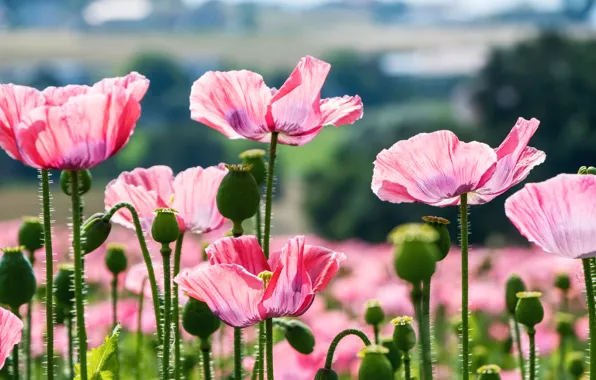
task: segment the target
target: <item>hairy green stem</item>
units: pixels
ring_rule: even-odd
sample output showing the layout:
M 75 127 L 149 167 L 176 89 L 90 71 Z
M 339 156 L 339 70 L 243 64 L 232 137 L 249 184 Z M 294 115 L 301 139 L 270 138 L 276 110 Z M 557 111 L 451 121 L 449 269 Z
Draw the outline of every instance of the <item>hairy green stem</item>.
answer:
M 380 325 L 377 324 L 373 325 L 373 330 L 374 340 L 375 344 L 379 345 L 380 343 L 380 331 L 379 326 Z
M 269 155 L 268 168 L 266 182 L 265 214 L 263 249 L 267 260 L 269 257 L 269 253 L 271 229 L 271 218 L 273 191 L 274 173 L 276 153 L 278 138 L 278 132 L 271 132 L 271 139 L 269 151 Z
M 87 370 L 87 338 L 85 322 L 84 307 L 84 299 L 83 276 L 82 270 L 83 266 L 83 259 L 81 247 L 81 218 L 80 214 L 81 210 L 80 199 L 78 188 L 78 172 L 74 170 L 70 171 L 71 179 L 71 190 L 73 234 L 73 244 L 75 272 L 74 286 L 75 294 L 76 316 L 78 336 L 80 372 L 81 376 L 81 380 L 87 380 L 88 375 Z
M 164 291 L 164 307 L 163 332 L 162 375 L 163 380 L 168 380 L 170 377 L 170 350 L 171 340 L 170 336 L 171 332 L 171 310 L 172 306 L 171 301 L 171 287 L 170 270 L 171 272 L 170 264 L 172 251 L 168 244 L 162 244 L 160 251 L 163 261 Z
M 559 356 L 558 370 L 559 374 L 559 380 L 564 380 L 568 377 L 567 376 L 565 365 L 566 349 L 566 338 L 564 334 L 560 334 L 559 337 L 560 337 Z
M 234 379 L 242 379 L 242 368 L 243 350 L 242 344 L 243 346 L 242 337 L 242 329 L 240 328 L 234 327 Z
M 145 240 L 144 235 L 137 212 L 132 204 L 124 202 L 121 202 L 114 205 L 104 216 L 104 220 L 109 221 L 114 214 L 119 210 L 125 207 L 131 213 L 137 237 L 148 273 L 148 279 L 150 284 L 151 290 L 156 323 L 160 325 L 162 320 L 160 306 L 159 294 L 151 257 Z M 157 331 L 159 344 L 163 344 L 162 335 L 162 331 L 158 327 Z
M 266 340 L 265 329 L 265 325 L 263 321 L 258 324 L 257 351 L 251 377 L 251 380 L 264 380 L 264 360 Z
M 53 299 L 53 252 L 52 239 L 51 216 L 51 210 L 50 177 L 50 171 L 43 168 L 40 172 L 42 195 L 42 214 L 44 230 L 44 237 L 46 281 L 46 295 L 45 299 L 46 307 L 46 337 L 45 341 L 47 358 L 47 364 L 46 375 L 48 380 L 54 380 L 54 322 Z
M 462 310 L 461 314 L 462 320 L 462 374 L 464 380 L 468 380 L 469 378 L 469 322 L 468 293 L 468 216 L 467 193 L 463 193 L 460 198 L 460 221 L 461 243 L 461 265 L 462 287 Z
M 255 228 L 254 228 L 256 235 L 258 241 L 261 246 L 263 245 L 262 229 L 261 222 L 261 203 L 259 203 L 259 207 L 257 208 L 257 212 L 255 215 Z
M 421 304 L 421 327 L 422 349 L 423 374 L 422 379 L 432 380 L 433 376 L 432 359 L 431 331 L 430 328 L 430 291 L 431 281 L 429 280 L 423 282 Z
M 211 349 L 211 345 L 208 338 L 204 340 L 201 340 L 200 350 L 201 350 L 203 366 L 203 380 L 212 380 L 213 376 L 212 375 Z
M 26 325 L 24 337 L 25 347 L 25 354 L 26 362 L 25 371 L 25 375 L 27 379 L 33 379 L 32 368 L 31 345 L 31 337 L 32 315 L 32 309 L 33 303 L 34 298 L 28 302 L 27 306 L 26 317 Z M 29 259 L 30 263 L 33 267 L 35 263 L 34 251 L 29 251 Z
M 180 309 L 178 283 L 173 282 L 173 311 L 174 339 L 174 376 L 175 380 L 180 380 L 181 374 L 181 358 L 180 335 L 180 320 L 179 313 Z M 174 254 L 174 270 L 173 274 L 174 278 L 179 274 L 181 263 L 181 256 L 184 234 L 181 232 L 176 242 Z
M 20 376 L 19 371 L 19 345 L 18 343 L 14 345 L 12 353 L 12 366 L 13 374 L 12 372 L 13 378 L 15 380 L 19 380 Z M 11 308 L 12 313 L 16 315 L 21 320 L 21 316 L 19 312 L 19 307 L 14 307 L 16 308 Z
M 138 380 L 142 380 L 144 376 L 142 373 L 142 355 L 143 339 L 142 320 L 144 297 L 144 292 L 145 284 L 147 279 L 145 277 L 142 282 L 141 291 L 139 295 L 138 304 L 137 324 L 136 339 L 136 358 L 135 363 L 136 375 Z
M 112 309 L 112 330 L 115 328 L 118 323 L 117 310 L 117 306 L 118 296 L 117 292 L 118 280 L 117 275 L 114 275 L 112 280 L 111 283 L 111 287 Z
M 68 361 L 69 379 L 74 379 L 75 375 L 75 371 L 74 370 L 75 366 L 74 359 L 74 347 L 73 324 L 73 318 L 72 313 L 69 309 L 65 316 L 65 322 L 67 330 L 68 346 Z
M 536 361 L 535 338 L 535 332 L 534 328 L 528 329 L 529 345 L 529 380 L 535 380 L 536 378 Z
M 405 376 L 405 380 L 411 380 L 411 359 L 409 353 L 409 351 L 404 351 L 403 354 L 404 372 Z
M 582 259 L 586 293 L 586 298 L 588 307 L 589 329 L 589 339 L 590 373 L 590 380 L 596 380 L 596 351 L 594 347 L 596 344 L 596 308 L 594 296 L 594 285 L 591 270 L 592 262 L 594 259 L 590 258 Z
M 274 380 L 274 374 L 273 351 L 273 320 L 274 319 L 270 318 L 265 320 L 266 340 L 266 356 L 267 376 L 267 380 Z
M 513 313 L 512 318 L 512 323 L 514 327 L 513 331 L 514 331 L 515 338 L 515 342 L 517 347 L 518 355 L 518 360 L 522 379 L 525 379 L 525 365 L 523 355 L 523 350 L 521 344 L 521 335 L 519 325 L 515 316 Z
M 362 331 L 355 329 L 346 329 L 337 334 L 331 343 L 327 352 L 325 364 L 325 369 L 332 369 L 333 357 L 336 349 L 340 341 L 347 336 L 354 335 L 360 338 L 367 347 L 372 344 L 368 337 Z

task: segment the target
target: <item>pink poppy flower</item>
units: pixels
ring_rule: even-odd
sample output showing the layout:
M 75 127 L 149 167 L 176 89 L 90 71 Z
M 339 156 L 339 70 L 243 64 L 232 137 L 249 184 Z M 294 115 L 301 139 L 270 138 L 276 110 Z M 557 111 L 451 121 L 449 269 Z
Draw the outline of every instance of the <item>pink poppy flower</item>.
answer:
M 219 186 L 228 169 L 222 165 L 207 168 L 197 167 L 188 169 L 180 173 L 175 177 L 171 169 L 166 166 L 154 166 L 147 169 L 143 168 L 137 168 L 130 172 L 124 172 L 116 179 L 110 182 L 106 187 L 104 203 L 107 211 L 118 202 L 128 202 L 135 206 L 144 229 L 149 228 L 155 216 L 154 211 L 159 208 L 169 207 L 176 210 L 181 232 L 206 233 L 217 229 L 224 223 L 225 219 L 219 212 L 216 205 L 216 197 Z M 129 210 L 119 210 L 111 220 L 128 228 L 135 229 Z
M 0 369 L 4 366 L 6 360 L 10 355 L 15 345 L 19 343 L 21 340 L 23 325 L 22 321 L 15 315 L 9 311 L 3 308 L 0 308 Z
M 468 204 L 480 204 L 488 202 L 526 178 L 532 168 L 543 162 L 545 158 L 544 152 L 526 146 L 539 125 L 539 121 L 535 119 L 527 120 L 519 118 L 516 124 L 500 146 L 494 150 L 485 144 L 477 142 L 463 143 L 450 131 L 439 131 L 431 133 L 421 133 L 407 140 L 399 141 L 389 149 L 380 152 L 374 164 L 374 172 L 372 182 L 372 190 L 380 199 L 394 203 L 404 203 L 419 202 L 441 207 L 459 204 L 460 195 L 469 193 Z
M 191 118 L 221 132 L 230 139 L 247 139 L 265 142 L 269 141 L 272 132 L 279 132 L 279 143 L 290 145 L 303 145 L 315 138 L 324 125 L 338 126 L 353 123 L 363 116 L 362 102 L 359 96 L 348 96 L 325 99 L 320 99 L 320 93 L 330 68 L 330 64 L 312 57 L 308 56 L 301 59 L 297 66 L 279 90 L 267 87 L 261 75 L 247 70 L 223 72 L 207 72 L 194 83 L 191 90 L 190 101 Z
M 52 88 L 44 90 L 44 96 L 47 100 L 47 104 L 33 109 L 24 116 L 15 132 L 17 145 L 23 162 L 29 166 L 43 169 L 80 170 L 92 168 L 115 154 L 125 146 L 133 132 L 141 111 L 139 102 L 149 85 L 149 81 L 139 74 L 133 73 L 124 78 L 113 78 L 102 81 L 91 87 L 83 86 L 69 86 L 62 88 Z
M 540 183 L 527 184 L 523 189 L 517 192 L 507 199 L 505 203 L 505 211 L 507 216 L 520 232 L 524 236 L 531 242 L 535 243 L 548 253 L 569 258 L 586 258 L 596 256 L 596 236 L 592 227 L 596 222 L 596 205 L 594 201 L 596 194 L 596 175 L 561 174 L 555 177 Z
M 339 269 L 339 265 L 345 258 L 344 254 L 331 251 L 322 247 L 306 245 L 304 237 L 300 236 L 290 239 L 280 252 L 274 252 L 267 261 L 255 236 L 244 236 L 237 238 L 231 237 L 220 239 L 206 249 L 211 265 L 191 271 L 184 271 L 174 279 L 188 296 L 205 302 L 218 317 L 228 324 L 235 327 L 246 327 L 268 318 L 301 315 L 310 307 L 316 293 L 324 289 Z M 266 272 L 273 276 L 265 283 L 262 278 Z

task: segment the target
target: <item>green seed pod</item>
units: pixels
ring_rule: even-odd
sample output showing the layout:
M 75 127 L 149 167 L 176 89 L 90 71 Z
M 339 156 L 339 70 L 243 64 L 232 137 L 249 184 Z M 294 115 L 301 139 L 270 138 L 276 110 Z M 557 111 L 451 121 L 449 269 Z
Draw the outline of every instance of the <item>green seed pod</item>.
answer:
M 576 379 L 580 379 L 585 371 L 585 361 L 584 354 L 578 351 L 576 352 L 572 352 L 567 356 L 566 365 L 567 371 Z
M 506 283 L 506 306 L 508 311 L 511 315 L 515 315 L 515 310 L 518 300 L 516 295 L 517 293 L 525 291 L 526 289 L 525 285 L 522 279 L 516 274 L 512 274 L 508 279 Z
M 370 345 L 361 350 L 357 355 L 362 358 L 358 374 L 358 380 L 394 380 L 394 372 L 391 364 L 385 355 L 388 353 L 388 349 L 382 346 L 376 345 Z
M 83 195 L 87 193 L 91 189 L 92 183 L 92 176 L 89 170 L 78 170 L 77 173 L 77 180 L 79 195 Z M 71 196 L 71 171 L 67 170 L 62 170 L 60 177 L 60 186 L 64 194 Z
M 436 262 L 440 255 L 436 243 L 438 241 L 439 235 L 435 229 L 427 225 L 415 223 L 400 226 L 393 230 L 389 236 L 389 240 L 396 245 L 396 253 L 394 261 L 394 267 L 396 272 L 399 277 L 413 284 L 418 284 L 423 281 L 428 281 L 435 272 Z
M 386 356 L 391 364 L 394 371 L 398 371 L 402 364 L 402 356 L 400 352 L 394 342 L 393 337 L 386 337 L 381 340 L 381 345 L 389 350 Z
M 66 314 L 67 312 L 65 308 L 58 305 L 54 308 L 55 318 L 55 324 L 58 325 L 63 325 L 65 322 L 66 318 Z
M 176 215 L 176 211 L 168 208 L 161 208 L 154 211 L 156 215 L 151 227 L 152 238 L 157 242 L 163 244 L 169 244 L 177 240 L 180 234 L 180 229 Z
M 300 321 L 295 319 L 285 321 L 284 325 L 285 337 L 289 344 L 298 352 L 307 355 L 314 351 L 315 341 L 314 335 L 308 326 Z
M 81 228 L 81 244 L 84 256 L 85 255 L 92 252 L 101 246 L 108 238 L 112 227 L 111 222 L 103 220 L 104 214 L 102 213 L 96 213 L 88 218 L 83 224 Z
M 118 244 L 111 244 L 107 246 L 107 251 L 105 259 L 107 268 L 115 275 L 117 275 L 122 272 L 126 270 L 127 266 L 127 257 L 125 253 L 125 246 Z
M 252 149 L 244 152 L 239 155 L 239 158 L 243 160 L 243 163 L 252 166 L 250 171 L 256 181 L 257 185 L 261 186 L 265 184 L 267 173 L 267 164 L 264 159 L 266 152 L 261 149 Z
M 515 311 L 517 321 L 529 328 L 532 328 L 543 320 L 544 316 L 544 310 L 540 300 L 542 293 L 538 292 L 517 292 L 518 302 Z
M 225 217 L 231 220 L 234 224 L 235 229 L 240 228 L 243 221 L 250 218 L 255 215 L 258 210 L 260 199 L 260 193 L 258 185 L 252 174 L 250 173 L 251 165 L 226 165 L 229 171 L 222 180 L 216 198 L 217 206 L 220 213 Z
M 25 247 L 23 248 L 29 252 L 33 252 L 43 247 L 44 245 L 44 228 L 39 218 L 35 217 L 24 217 L 18 232 L 18 239 L 19 245 Z
M 416 337 L 415 332 L 411 324 L 413 320 L 410 316 L 402 316 L 395 318 L 390 322 L 394 325 L 393 339 L 396 346 L 399 350 L 404 352 L 409 351 L 415 346 L 416 342 Z
M 583 175 L 587 174 L 587 167 L 585 166 L 581 166 L 578 171 L 578 174 L 582 174 Z
M 379 301 L 375 300 L 370 300 L 366 302 L 365 308 L 366 306 L 365 315 L 365 322 L 369 325 L 373 326 L 378 325 L 382 323 L 385 317 L 384 312 Z
M 68 310 L 72 310 L 74 303 L 75 294 L 74 289 L 74 266 L 69 264 L 63 264 L 58 267 L 58 271 L 54 279 L 54 296 L 58 305 Z
M 444 218 L 435 216 L 425 216 L 421 218 L 425 221 L 425 222 L 436 230 L 439 234 L 439 238 L 436 243 L 438 248 L 439 256 L 437 261 L 443 260 L 447 255 L 451 247 L 451 241 L 449 232 L 447 227 L 450 223 L 450 221 Z
M 476 345 L 472 350 L 472 355 L 471 353 L 472 361 L 472 369 L 478 369 L 487 364 L 488 362 L 489 356 L 489 352 L 487 348 L 485 346 L 481 345 Z
M 317 372 L 315 376 L 314 380 L 339 380 L 338 374 L 333 370 L 332 369 L 320 368 Z
M 556 276 L 554 284 L 556 288 L 560 289 L 561 291 L 566 292 L 570 289 L 571 283 L 571 281 L 569 275 L 565 273 L 561 273 Z
M 182 326 L 191 335 L 196 336 L 203 340 L 209 338 L 214 332 L 218 330 L 221 324 L 220 320 L 209 308 L 206 303 L 197 300 L 191 297 L 183 308 L 182 317 Z
M 586 174 L 591 175 L 596 175 L 596 168 L 592 166 L 589 166 L 586 171 Z
M 574 328 L 574 318 L 573 314 L 562 312 L 558 312 L 555 316 L 556 326 L 556 330 L 558 334 L 564 337 L 572 337 L 575 335 Z
M 34 295 L 37 289 L 35 276 L 31 265 L 29 261 L 23 254 L 23 246 L 16 248 L 7 248 L 2 250 L 3 254 L 0 260 L 0 304 L 4 304 L 9 306 L 13 309 L 17 309 L 22 305 L 28 303 Z
M 500 380 L 501 378 L 500 374 L 501 370 L 502 369 L 498 366 L 493 364 L 488 364 L 490 365 L 485 365 L 481 367 L 477 370 L 478 378 L 478 380 Z

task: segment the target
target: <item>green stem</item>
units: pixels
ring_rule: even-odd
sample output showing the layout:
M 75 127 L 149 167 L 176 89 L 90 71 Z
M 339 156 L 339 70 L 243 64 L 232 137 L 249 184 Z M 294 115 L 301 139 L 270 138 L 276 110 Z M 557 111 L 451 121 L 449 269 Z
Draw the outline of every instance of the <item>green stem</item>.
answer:
M 46 375 L 48 380 L 53 380 L 54 376 L 54 322 L 53 299 L 53 254 L 52 239 L 51 216 L 51 196 L 49 187 L 50 183 L 50 174 L 49 170 L 44 169 L 40 171 L 42 194 L 42 214 L 44 229 L 44 238 L 46 274 L 46 295 L 45 299 L 46 307 L 46 340 L 47 366 Z
M 148 272 L 148 279 L 150 284 L 151 290 L 156 323 L 159 325 L 162 322 L 160 306 L 159 294 L 151 257 L 145 240 L 144 235 L 137 212 L 132 204 L 124 202 L 121 202 L 116 204 L 108 211 L 103 219 L 109 221 L 114 214 L 120 209 L 125 208 L 129 210 L 132 216 L 138 241 L 142 252 L 144 261 Z M 157 328 L 157 332 L 159 345 L 163 343 L 161 329 Z
M 421 329 L 424 333 L 421 335 L 425 338 L 422 342 L 422 351 L 423 355 L 422 359 L 424 372 L 423 373 L 423 379 L 433 379 L 432 356 L 431 334 L 430 325 L 430 291 L 431 281 L 429 280 L 423 282 L 421 305 Z
M 461 314 L 462 320 L 462 372 L 464 380 L 469 380 L 469 335 L 468 284 L 468 218 L 467 193 L 461 194 L 460 205 L 460 220 L 461 242 L 461 253 L 462 299 L 462 310 Z
M 264 380 L 264 361 L 263 361 L 265 353 L 266 338 L 265 333 L 265 325 L 263 321 L 258 324 L 258 338 L 257 351 L 251 377 L 251 380 Z
M 535 380 L 536 376 L 536 363 L 535 340 L 535 332 L 534 328 L 528 328 L 529 346 L 530 351 L 529 360 L 529 380 Z
M 137 379 L 142 380 L 144 376 L 141 372 L 142 370 L 142 355 L 143 339 L 142 320 L 144 297 L 144 291 L 145 283 L 147 279 L 143 278 L 141 289 L 143 289 L 139 295 L 138 306 L 137 324 L 136 341 L 136 356 L 135 364 Z
M 25 366 L 26 379 L 33 379 L 32 369 L 31 346 L 31 335 L 32 317 L 32 313 L 33 299 L 28 302 L 27 308 L 26 319 L 26 326 L 24 339 L 25 345 L 26 367 Z M 29 251 L 29 260 L 32 266 L 34 266 L 35 259 L 33 251 Z
M 425 329 L 423 328 L 422 305 L 422 289 L 420 283 L 414 285 L 411 295 L 412 302 L 415 312 L 416 319 L 418 327 L 420 342 L 418 346 L 419 354 L 419 358 L 418 362 L 419 368 L 419 375 L 421 379 L 425 380 L 425 358 L 426 342 Z
M 333 357 L 336 349 L 340 341 L 345 337 L 350 335 L 354 335 L 360 338 L 367 347 L 372 344 L 368 337 L 362 331 L 355 329 L 347 329 L 342 331 L 338 334 L 336 336 L 331 343 L 328 350 L 327 354 L 324 368 L 328 369 L 332 369 Z
M 380 335 L 379 326 L 380 325 L 377 324 L 373 325 L 373 329 L 374 341 L 376 345 L 379 345 L 380 343 Z
M 590 380 L 596 380 L 596 350 L 593 349 L 596 344 L 596 308 L 594 296 L 594 286 L 591 271 L 591 263 L 593 259 L 588 258 L 586 259 L 582 259 L 584 274 L 586 294 L 586 298 L 588 307 L 589 327 L 589 345 L 590 367 Z
M 203 370 L 203 380 L 210 380 L 213 378 L 212 374 L 211 351 L 211 345 L 208 339 L 202 340 L 201 341 L 200 349 L 202 354 Z
M 255 215 L 255 228 L 256 236 L 260 245 L 262 246 L 263 244 L 262 232 L 261 219 L 261 204 L 259 201 L 259 206 Z
M 73 242 L 75 273 L 75 285 L 74 283 L 77 326 L 78 334 L 79 356 L 81 380 L 87 380 L 88 375 L 87 370 L 87 340 L 84 310 L 84 294 L 82 273 L 83 263 L 83 259 L 81 247 L 81 238 L 80 234 L 81 224 L 81 218 L 80 214 L 81 208 L 80 201 L 80 197 L 78 189 L 78 172 L 74 170 L 70 171 L 71 179 L 71 198 L 72 204 Z
M 234 379 L 242 379 L 242 363 L 243 359 L 242 344 L 243 344 L 242 340 L 242 329 L 240 328 L 234 327 Z
M 565 336 L 564 334 L 560 334 L 559 361 L 558 366 L 559 376 L 559 380 L 563 380 L 567 378 L 565 365 L 566 349 L 566 341 Z
M 405 380 L 411 380 L 411 368 L 410 370 L 411 365 L 411 361 L 409 353 L 409 351 L 404 351 L 403 354 L 404 372 L 405 376 Z
M 518 355 L 518 360 L 522 379 L 525 379 L 525 365 L 523 355 L 523 350 L 521 344 L 521 335 L 519 325 L 515 316 L 513 313 L 512 318 L 512 323 L 514 327 L 515 342 L 517 347 Z
M 65 321 L 67 329 L 68 347 L 68 359 L 69 379 L 73 379 L 75 377 L 74 366 L 75 366 L 74 361 L 74 347 L 73 324 L 73 319 L 71 311 L 67 311 L 65 318 Z
M 265 320 L 266 342 L 266 356 L 267 376 L 267 380 L 274 380 L 274 376 L 273 353 L 273 320 L 274 319 L 270 318 Z
M 179 294 L 178 285 L 175 281 L 173 284 L 173 295 L 174 299 L 173 304 L 173 310 L 174 340 L 174 376 L 175 380 L 180 380 L 181 372 L 181 358 L 180 335 L 180 321 L 179 312 L 180 308 L 179 301 Z M 181 232 L 176 242 L 174 254 L 174 270 L 173 274 L 174 278 L 179 274 L 180 271 L 182 247 L 184 236 Z
M 14 345 L 12 353 L 12 359 L 13 379 L 15 380 L 19 380 L 20 377 L 19 372 L 19 345 L 18 343 Z M 12 313 L 16 315 L 21 320 L 21 316 L 19 312 L 19 308 L 17 307 L 13 307 L 15 308 L 11 308 Z
M 271 218 L 273 191 L 273 185 L 275 161 L 278 138 L 278 132 L 272 132 L 269 153 L 268 169 L 267 174 L 266 182 L 265 215 L 263 249 L 267 260 L 269 257 L 269 252 L 271 229 Z
M 118 323 L 117 310 L 117 300 L 118 296 L 117 292 L 118 280 L 117 275 L 114 275 L 111 283 L 112 307 L 112 329 L 114 329 Z
M 168 244 L 162 244 L 160 251 L 163 261 L 164 291 L 164 306 L 163 333 L 163 345 L 162 368 L 162 376 L 163 380 L 168 380 L 170 377 L 170 350 L 171 340 L 170 336 L 171 332 L 171 310 L 172 306 L 171 301 L 171 282 L 170 275 L 171 267 L 170 269 L 171 253 L 172 251 Z

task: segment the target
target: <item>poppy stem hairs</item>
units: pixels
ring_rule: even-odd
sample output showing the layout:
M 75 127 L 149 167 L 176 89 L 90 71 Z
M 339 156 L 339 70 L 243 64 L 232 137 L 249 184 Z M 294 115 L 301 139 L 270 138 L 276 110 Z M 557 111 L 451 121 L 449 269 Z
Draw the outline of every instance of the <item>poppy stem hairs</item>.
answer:
M 468 298 L 468 217 L 467 192 L 460 195 L 460 219 L 461 250 L 462 288 L 462 310 L 461 314 L 462 320 L 462 369 L 463 379 L 465 380 L 469 379 L 469 321 Z
M 52 238 L 51 215 L 51 196 L 49 187 L 50 183 L 50 170 L 42 169 L 39 174 L 41 185 L 42 199 L 42 214 L 44 230 L 45 261 L 46 285 L 46 294 L 45 298 L 46 308 L 46 344 L 47 360 L 46 375 L 48 380 L 53 380 L 54 362 L 54 322 L 53 299 L 53 255 Z
M 324 368 L 329 370 L 332 368 L 333 358 L 336 349 L 341 340 L 346 337 L 350 335 L 354 335 L 360 338 L 366 346 L 370 346 L 372 344 L 368 337 L 362 331 L 355 329 L 346 329 L 337 334 L 331 343 L 328 349 Z
M 180 337 L 180 322 L 179 313 L 180 309 L 179 300 L 179 292 L 178 285 L 175 281 L 173 284 L 173 294 L 174 298 L 173 303 L 173 312 L 174 334 L 174 380 L 180 380 L 181 360 Z M 184 233 L 180 233 L 180 235 L 176 241 L 174 256 L 174 267 L 173 276 L 176 277 L 180 271 L 181 256 Z
M 594 287 L 592 273 L 592 268 L 594 265 L 594 258 L 586 258 L 582 260 L 584 275 L 586 294 L 586 298 L 588 307 L 589 329 L 589 339 L 590 361 L 590 379 L 592 380 L 596 379 L 596 353 L 594 347 L 596 343 L 596 309 L 594 296 Z

